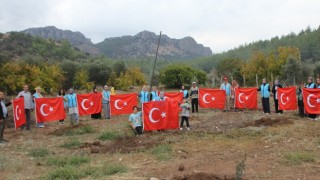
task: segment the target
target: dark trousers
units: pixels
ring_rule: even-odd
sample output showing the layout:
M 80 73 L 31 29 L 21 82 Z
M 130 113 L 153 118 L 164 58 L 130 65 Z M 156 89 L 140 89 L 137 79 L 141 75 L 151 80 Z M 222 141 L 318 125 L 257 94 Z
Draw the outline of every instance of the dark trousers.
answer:
M 182 116 L 181 119 L 180 127 L 184 127 L 183 126 L 185 120 L 187 127 L 189 127 L 189 117 L 185 116 Z
M 5 120 L 6 122 L 5 118 L 1 120 L 3 121 L 0 122 L 0 142 L 4 140 L 3 134 L 5 127 Z
M 143 127 L 142 126 L 138 126 L 133 129 L 135 134 L 143 134 Z
M 270 107 L 269 98 L 262 98 L 262 104 L 264 113 L 270 113 Z
M 192 113 L 196 112 L 197 114 L 198 112 L 198 98 L 193 98 L 191 102 L 192 106 Z
M 31 109 L 25 109 L 26 121 L 26 126 L 27 130 L 30 130 L 31 120 Z
M 304 107 L 303 100 L 298 100 L 298 106 L 299 114 L 301 118 L 304 118 L 305 114 L 304 111 Z
M 284 110 L 279 110 L 278 107 L 279 109 L 279 104 L 278 99 L 274 99 L 275 107 L 275 112 L 277 113 L 281 113 L 282 115 L 283 111 Z

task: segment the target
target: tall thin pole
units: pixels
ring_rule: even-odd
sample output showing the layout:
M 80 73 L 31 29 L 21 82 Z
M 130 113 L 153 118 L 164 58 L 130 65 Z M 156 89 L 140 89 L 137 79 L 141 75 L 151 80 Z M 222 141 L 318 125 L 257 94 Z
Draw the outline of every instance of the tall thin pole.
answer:
M 158 54 L 159 47 L 162 33 L 162 31 L 160 31 L 160 33 L 157 47 L 155 59 L 153 68 L 152 73 L 151 79 L 150 82 L 150 92 L 152 91 L 153 80 L 154 76 L 154 72 L 156 65 Z M 151 94 L 151 93 L 148 94 L 152 95 Z

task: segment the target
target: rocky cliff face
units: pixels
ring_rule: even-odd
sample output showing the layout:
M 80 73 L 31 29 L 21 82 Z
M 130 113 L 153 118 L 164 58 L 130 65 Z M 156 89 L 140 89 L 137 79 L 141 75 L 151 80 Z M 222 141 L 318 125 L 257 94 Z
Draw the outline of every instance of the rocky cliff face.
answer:
M 80 49 L 81 51 L 95 55 L 99 54 L 103 54 L 111 58 L 129 58 L 152 57 L 156 56 L 155 55 L 159 36 L 152 32 L 143 31 L 134 36 L 124 36 L 120 37 L 108 38 L 101 42 L 96 44 L 93 44 L 90 39 L 86 38 L 83 34 L 79 32 L 75 32 L 68 30 L 62 30 L 52 26 L 47 27 L 35 28 L 30 28 L 23 31 L 22 32 L 35 36 L 39 36 L 45 38 L 50 38 L 57 41 L 60 41 L 64 39 L 68 40 L 70 44 Z M 212 55 L 211 49 L 202 45 L 197 43 L 192 37 L 187 37 L 180 39 L 172 39 L 166 35 L 162 35 L 161 41 L 159 49 L 159 57 L 167 59 L 192 59 L 192 58 L 208 56 Z
M 102 42 L 95 45 L 100 51 L 102 53 L 109 57 L 118 58 L 126 58 L 149 57 L 154 57 L 156 52 L 157 45 L 159 36 L 154 33 L 146 31 L 143 31 L 134 36 L 126 36 L 114 38 L 107 38 Z M 166 35 L 162 35 L 159 50 L 159 55 L 161 58 L 172 59 L 190 59 L 198 57 L 208 56 L 212 55 L 211 49 L 202 45 L 197 43 L 192 37 L 186 37 L 182 39 L 171 39 Z
M 30 28 L 23 31 L 21 32 L 34 36 L 38 36 L 49 39 L 49 38 L 54 40 L 56 41 L 60 41 L 64 39 L 69 41 L 71 45 L 80 49 L 81 51 L 92 54 L 98 54 L 99 52 L 98 50 L 91 41 L 90 39 L 86 38 L 83 34 L 79 32 L 75 32 L 68 30 L 62 30 L 57 28 L 53 26 L 48 26 L 46 27 L 34 28 Z

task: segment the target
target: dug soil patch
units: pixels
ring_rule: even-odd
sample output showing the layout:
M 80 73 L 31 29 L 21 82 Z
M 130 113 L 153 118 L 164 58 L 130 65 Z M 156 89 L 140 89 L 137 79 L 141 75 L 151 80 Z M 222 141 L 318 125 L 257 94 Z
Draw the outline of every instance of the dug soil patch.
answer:
M 53 131 L 49 133 L 49 135 L 53 135 L 60 136 L 68 134 L 69 132 L 74 130 L 82 128 L 86 126 L 88 126 L 88 125 L 80 123 L 79 124 L 71 126 L 61 127 L 63 128 L 56 129 Z
M 85 143 L 79 148 L 89 148 L 91 153 L 127 153 L 140 151 L 151 148 L 161 143 L 163 141 L 160 139 L 154 139 L 149 137 L 143 136 L 137 136 L 135 137 L 121 137 L 114 140 L 110 142 L 105 142 L 107 143 L 103 144 L 99 141 L 98 141 L 91 143 Z
M 280 117 L 273 119 L 269 117 L 265 117 L 261 118 L 261 119 L 246 123 L 245 126 L 245 127 L 252 126 L 256 127 L 265 126 L 277 126 L 282 125 L 293 124 L 293 121 L 288 119 L 289 118 L 284 117 Z
M 205 172 L 201 172 L 199 173 L 195 173 L 179 176 L 175 176 L 177 177 L 172 178 L 172 180 L 235 180 L 234 176 L 228 176 L 226 175 L 220 176 L 212 174 L 204 173 Z

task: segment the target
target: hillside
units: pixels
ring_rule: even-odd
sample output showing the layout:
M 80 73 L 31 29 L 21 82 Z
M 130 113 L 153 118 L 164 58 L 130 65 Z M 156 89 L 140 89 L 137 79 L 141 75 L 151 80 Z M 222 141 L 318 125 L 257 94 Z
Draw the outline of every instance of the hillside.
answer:
M 134 36 L 125 36 L 114 38 L 107 38 L 102 42 L 97 44 L 96 46 L 100 51 L 108 57 L 115 58 L 130 58 L 147 57 L 151 57 L 155 56 L 156 49 L 159 36 L 152 32 L 143 31 Z M 197 43 L 192 37 L 187 37 L 180 39 L 172 39 L 166 35 L 162 35 L 161 41 L 159 49 L 159 57 L 166 59 L 191 59 L 199 57 L 204 57 L 212 55 L 211 49 L 202 45 Z
M 57 41 L 68 40 L 71 45 L 78 48 L 82 51 L 86 53 L 92 54 L 94 55 L 99 53 L 90 39 L 86 38 L 83 34 L 79 32 L 75 32 L 68 30 L 62 30 L 57 28 L 53 26 L 46 26 L 48 27 L 31 28 L 21 31 L 21 32 L 35 36 L 44 37 L 42 38 L 51 39 Z

